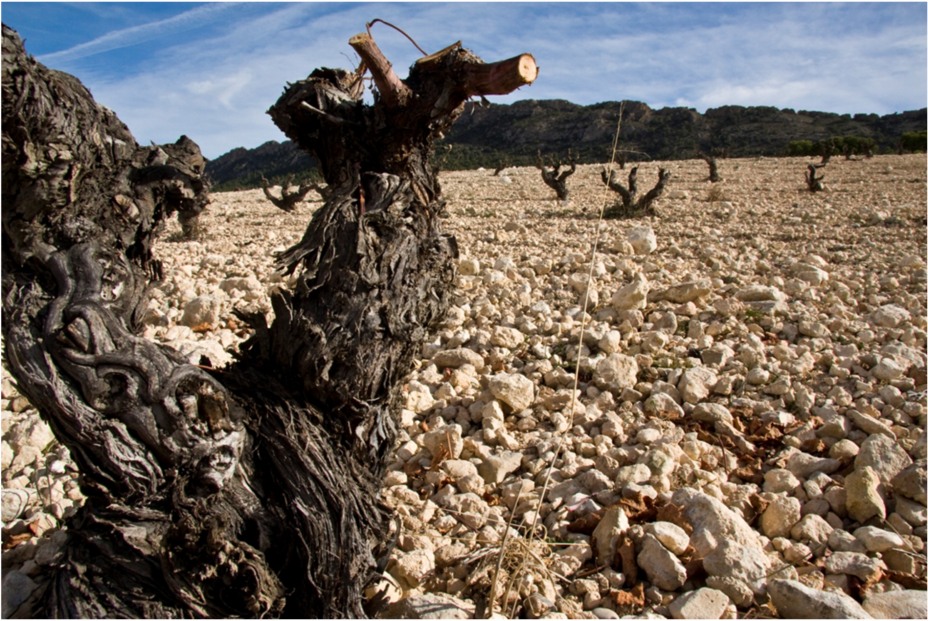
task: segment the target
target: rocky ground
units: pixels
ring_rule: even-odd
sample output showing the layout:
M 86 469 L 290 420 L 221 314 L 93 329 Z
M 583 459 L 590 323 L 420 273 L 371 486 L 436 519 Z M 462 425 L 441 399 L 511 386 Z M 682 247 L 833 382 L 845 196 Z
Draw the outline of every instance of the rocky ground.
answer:
M 442 174 L 448 204 L 446 225 L 461 247 L 455 304 L 408 379 L 400 442 L 385 482 L 384 498 L 399 514 L 400 537 L 385 580 L 372 589 L 393 605 L 385 616 L 482 615 L 490 591 L 495 588 L 498 616 L 636 618 L 837 617 L 925 618 L 926 452 L 926 157 L 908 154 L 860 161 L 833 160 L 824 170 L 826 191 L 811 195 L 803 182 L 807 158 L 723 160 L 721 184 L 708 184 L 703 161 L 662 163 L 674 174 L 652 220 L 604 221 L 597 236 L 599 206 L 615 198 L 599 181 L 599 167 L 582 166 L 570 180 L 572 202 L 559 204 L 533 168 Z M 268 294 L 291 283 L 271 271 L 272 255 L 298 240 L 318 202 L 304 203 L 294 215 L 278 211 L 257 191 L 215 194 L 200 242 L 182 242 L 175 222 L 157 248 L 168 278 L 156 291 L 146 319 L 145 336 L 221 366 L 246 335 L 231 309 L 271 311 Z M 2 385 L 3 616 L 8 618 L 36 587 L 67 537 L 64 521 L 82 502 L 75 470 L 64 450 L 5 373 Z M 656 182 L 658 162 L 640 168 L 642 193 Z

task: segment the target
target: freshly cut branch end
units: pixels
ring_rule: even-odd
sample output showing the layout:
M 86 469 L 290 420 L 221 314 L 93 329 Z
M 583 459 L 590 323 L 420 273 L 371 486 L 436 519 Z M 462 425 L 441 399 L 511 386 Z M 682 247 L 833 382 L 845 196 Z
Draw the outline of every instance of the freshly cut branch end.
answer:
M 529 54 L 522 54 L 516 57 L 494 63 L 470 65 L 468 70 L 467 91 L 472 95 L 505 95 L 520 87 L 534 82 L 538 75 L 538 67 L 533 56 Z

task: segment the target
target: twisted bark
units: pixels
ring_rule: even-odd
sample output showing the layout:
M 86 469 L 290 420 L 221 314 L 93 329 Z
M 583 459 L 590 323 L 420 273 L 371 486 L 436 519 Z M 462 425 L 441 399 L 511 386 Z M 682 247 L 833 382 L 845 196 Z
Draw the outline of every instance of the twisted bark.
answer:
M 378 501 L 380 482 L 395 435 L 399 386 L 422 339 L 450 305 L 455 239 L 442 233 L 438 214 L 443 204 L 436 173 L 428 163 L 433 139 L 459 116 L 465 99 L 531 82 L 525 59 L 488 65 L 458 44 L 417 62 L 406 81 L 392 80 L 388 64 L 372 63 L 377 50 L 372 38 L 362 39 L 365 63 L 381 91 L 372 107 L 361 102 L 363 72 L 321 69 L 288 88 L 269 114 L 287 135 L 316 155 L 331 192 L 298 244 L 281 254 L 278 267 L 299 274 L 296 289 L 273 296 L 274 322 L 268 326 L 263 316 L 246 317 L 255 330 L 237 362 L 221 371 L 189 365 L 175 351 L 143 340 L 136 332 L 148 288 L 162 270 L 151 249 L 169 213 L 201 209 L 208 199 L 198 147 L 184 137 L 174 145 L 143 149 L 110 111 L 96 104 L 75 77 L 49 70 L 26 55 L 17 33 L 3 26 L 3 331 L 9 367 L 19 386 L 75 457 L 87 502 L 69 524 L 70 540 L 41 601 L 41 612 L 50 616 L 101 617 L 364 616 L 362 589 L 385 566 L 389 514 Z

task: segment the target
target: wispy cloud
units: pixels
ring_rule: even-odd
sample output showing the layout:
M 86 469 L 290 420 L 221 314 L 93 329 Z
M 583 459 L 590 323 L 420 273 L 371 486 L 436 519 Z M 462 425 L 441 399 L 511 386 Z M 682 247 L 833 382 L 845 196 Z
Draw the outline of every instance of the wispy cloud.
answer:
M 200 6 L 169 18 L 109 32 L 88 42 L 79 44 L 65 50 L 43 55 L 42 62 L 50 64 L 68 62 L 105 52 L 116 50 L 168 35 L 174 34 L 199 26 L 205 22 L 214 20 L 234 5 L 223 3 L 216 3 Z
M 74 73 L 89 86 L 97 99 L 117 111 L 140 141 L 171 142 L 184 132 L 199 143 L 209 158 L 239 146 L 252 147 L 271 139 L 284 139 L 265 113 L 288 83 L 303 78 L 317 66 L 350 67 L 357 61 L 346 41 L 377 16 L 401 26 L 427 51 L 436 51 L 459 39 L 488 62 L 527 52 L 533 53 L 541 69 L 538 82 L 494 101 L 559 98 L 582 104 L 632 98 L 656 107 L 685 105 L 700 110 L 727 104 L 759 105 L 839 112 L 890 112 L 925 107 L 928 81 L 924 4 L 793 4 L 455 3 L 402 4 L 298 3 L 294 4 L 210 4 L 191 9 L 173 17 L 118 30 L 69 49 L 40 57 L 41 62 Z M 378 24 L 372 33 L 401 76 L 420 54 L 401 34 Z M 107 61 L 118 54 L 121 68 L 130 63 L 139 41 L 157 41 L 157 48 L 136 71 L 114 71 Z M 185 37 L 170 36 L 185 29 Z

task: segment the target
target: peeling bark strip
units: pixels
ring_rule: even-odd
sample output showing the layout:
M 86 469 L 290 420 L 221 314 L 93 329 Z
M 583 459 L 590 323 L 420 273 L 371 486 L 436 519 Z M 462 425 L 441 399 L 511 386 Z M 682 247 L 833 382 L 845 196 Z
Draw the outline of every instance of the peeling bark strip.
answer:
M 441 190 L 429 159 L 433 140 L 459 117 L 468 97 L 505 92 L 532 81 L 538 72 L 529 54 L 488 66 L 458 43 L 415 63 L 407 80 L 399 80 L 368 34 L 351 39 L 365 63 L 356 73 L 322 68 L 287 89 L 269 113 L 290 138 L 317 156 L 330 192 L 299 243 L 277 257 L 280 268 L 300 272 L 296 289 L 272 297 L 276 320 L 269 327 L 262 316 L 247 317 L 257 334 L 242 347 L 242 359 L 220 373 L 189 365 L 174 350 L 142 340 L 135 331 L 149 285 L 162 271 L 150 249 L 170 213 L 192 214 L 209 202 L 198 147 L 183 136 L 175 145 L 139 148 L 126 127 L 72 76 L 49 70 L 26 55 L 17 33 L 3 26 L 3 331 L 9 365 L 20 389 L 38 409 L 79 465 L 86 503 L 69 524 L 70 540 L 41 601 L 45 615 L 79 617 L 364 616 L 362 590 L 384 565 L 389 515 L 379 503 L 380 482 L 395 435 L 400 379 L 409 372 L 415 350 L 449 306 L 457 244 L 440 230 Z M 370 70 L 379 90 L 373 107 L 362 104 L 364 71 Z

